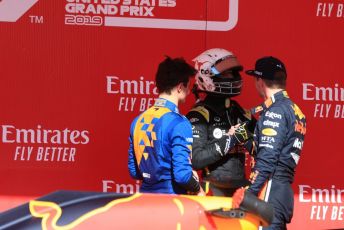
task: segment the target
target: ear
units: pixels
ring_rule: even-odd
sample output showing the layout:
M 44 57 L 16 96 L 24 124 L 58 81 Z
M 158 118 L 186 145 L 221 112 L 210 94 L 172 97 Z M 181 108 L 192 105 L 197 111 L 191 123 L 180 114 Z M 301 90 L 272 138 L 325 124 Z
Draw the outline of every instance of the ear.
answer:
M 261 86 L 264 84 L 264 80 L 263 82 L 262 78 L 256 78 L 257 80 L 258 85 Z
M 260 82 L 261 86 L 266 87 L 266 84 L 264 80 L 262 79 L 260 79 L 261 83 Z
M 177 91 L 178 93 L 182 92 L 183 88 L 183 83 L 179 83 L 177 86 Z

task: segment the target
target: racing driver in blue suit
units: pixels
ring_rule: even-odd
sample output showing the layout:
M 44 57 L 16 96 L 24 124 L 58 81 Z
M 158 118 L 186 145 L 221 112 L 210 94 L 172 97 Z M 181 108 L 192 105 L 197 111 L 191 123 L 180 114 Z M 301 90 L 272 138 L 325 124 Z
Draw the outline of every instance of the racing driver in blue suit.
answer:
M 153 106 L 134 119 L 131 125 L 129 141 L 130 141 L 128 162 L 128 166 L 131 177 L 142 181 L 140 192 L 151 193 L 184 194 L 188 193 L 201 195 L 202 191 L 199 184 L 197 175 L 192 169 L 191 163 L 192 141 L 192 128 L 189 120 L 178 112 L 178 104 L 184 102 L 189 92 L 189 79 L 195 75 L 195 69 L 180 58 L 172 59 L 168 57 L 160 63 L 156 75 L 156 86 L 159 92 L 159 97 Z

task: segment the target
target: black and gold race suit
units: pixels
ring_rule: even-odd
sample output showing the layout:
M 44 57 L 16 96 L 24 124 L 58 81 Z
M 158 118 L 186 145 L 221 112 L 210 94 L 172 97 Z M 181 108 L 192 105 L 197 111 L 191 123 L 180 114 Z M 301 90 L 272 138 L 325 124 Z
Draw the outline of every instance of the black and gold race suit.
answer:
M 252 150 L 254 141 L 250 140 L 243 144 L 236 144 L 232 136 L 226 135 L 231 126 L 241 123 L 247 122 L 249 131 L 253 133 L 256 121 L 249 111 L 244 109 L 235 101 L 222 96 L 207 95 L 204 100 L 196 104 L 190 112 L 186 115 L 192 124 L 193 134 L 193 138 L 192 165 L 195 170 L 202 170 L 203 179 L 207 180 L 210 184 L 210 189 L 213 195 L 224 196 L 231 196 L 237 188 L 248 185 L 248 181 L 245 174 L 245 153 Z M 206 186 L 204 190 L 209 190 Z

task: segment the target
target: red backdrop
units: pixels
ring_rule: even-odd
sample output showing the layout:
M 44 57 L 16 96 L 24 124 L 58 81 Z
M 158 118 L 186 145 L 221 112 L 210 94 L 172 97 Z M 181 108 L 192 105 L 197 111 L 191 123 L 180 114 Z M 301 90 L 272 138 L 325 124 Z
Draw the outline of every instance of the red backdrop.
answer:
M 276 56 L 285 62 L 288 72 L 288 91 L 292 99 L 300 106 L 307 117 L 307 133 L 304 147 L 293 186 L 295 193 L 295 214 L 290 229 L 302 229 L 305 225 L 312 229 L 335 228 L 343 227 L 344 209 L 344 183 L 342 177 L 342 135 L 344 112 L 344 84 L 342 76 L 344 5 L 344 0 L 304 1 L 287 1 L 191 0 L 185 1 L 175 0 L 1 0 L 0 5 L 0 98 L 1 105 L 0 120 L 1 129 L 0 156 L 0 194 L 3 200 L 20 196 L 35 197 L 60 189 L 124 192 L 135 192 L 138 184 L 130 179 L 127 169 L 127 155 L 129 124 L 135 116 L 152 104 L 155 96 L 154 77 L 158 63 L 167 55 L 174 57 L 182 56 L 191 63 L 192 58 L 208 48 L 221 47 L 234 52 L 246 69 L 253 67 L 256 59 L 266 55 Z M 253 79 L 244 75 L 244 88 L 241 96 L 235 98 L 248 108 L 257 105 L 261 101 L 255 91 Z M 181 108 L 184 113 L 190 108 L 195 99 L 190 95 L 188 103 Z

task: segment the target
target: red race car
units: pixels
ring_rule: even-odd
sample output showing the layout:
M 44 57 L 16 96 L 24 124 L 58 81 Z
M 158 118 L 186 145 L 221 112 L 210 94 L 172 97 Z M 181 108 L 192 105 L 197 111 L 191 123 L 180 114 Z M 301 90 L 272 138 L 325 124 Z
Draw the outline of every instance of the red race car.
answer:
M 59 191 L 45 196 L 13 209 L 6 211 L 0 215 L 0 229 L 14 229 L 18 230 L 25 229 L 61 230 L 78 229 L 94 229 L 98 230 L 105 229 L 126 229 L 130 230 L 139 229 L 179 230 L 184 229 L 192 230 L 229 229 L 258 229 L 259 225 L 266 226 L 272 221 L 273 212 L 271 207 L 266 203 L 252 196 L 245 196 L 241 205 L 238 209 L 232 209 L 232 198 L 209 196 L 170 195 L 150 194 L 125 194 L 67 191 Z

